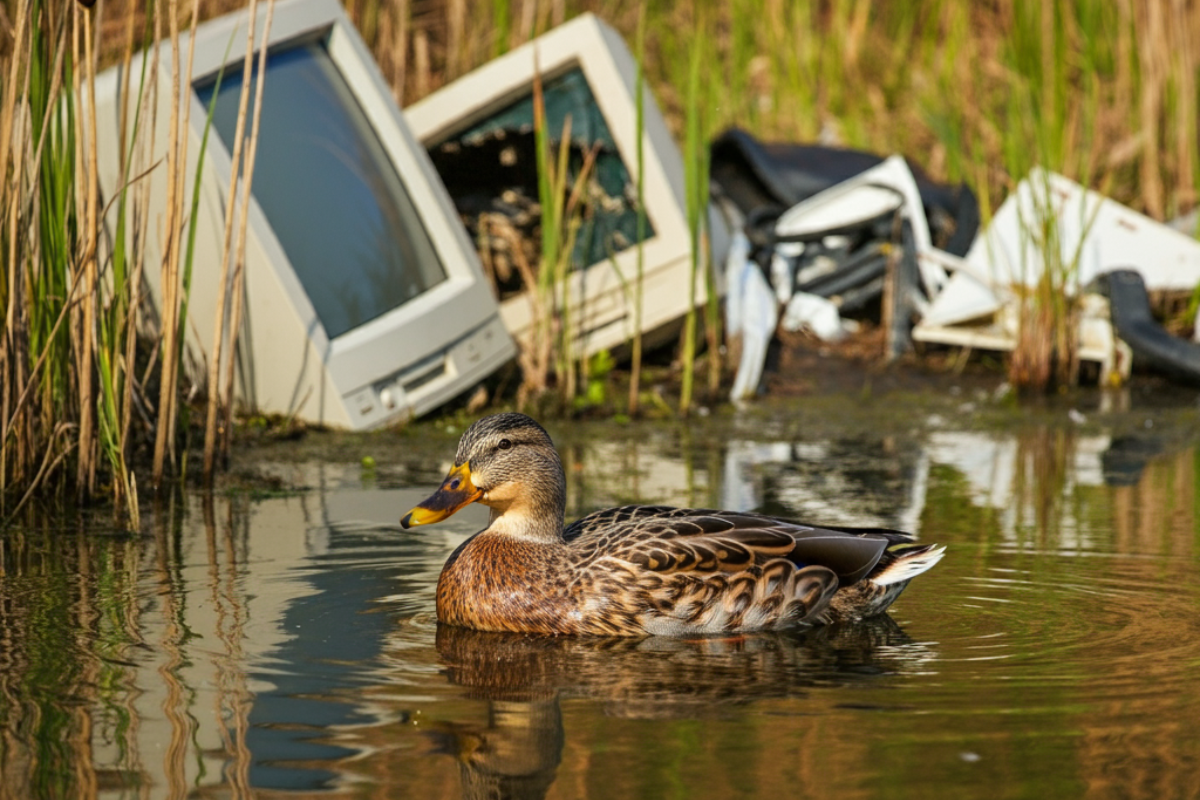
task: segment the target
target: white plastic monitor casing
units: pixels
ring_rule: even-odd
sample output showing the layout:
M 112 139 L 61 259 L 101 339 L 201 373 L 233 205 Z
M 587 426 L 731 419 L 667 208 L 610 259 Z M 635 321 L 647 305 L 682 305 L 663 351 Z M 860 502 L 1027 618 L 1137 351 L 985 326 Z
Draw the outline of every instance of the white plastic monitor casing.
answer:
M 409 194 L 448 277 L 411 301 L 330 340 L 259 203 L 250 202 L 245 259 L 244 319 L 238 349 L 238 393 L 243 402 L 257 411 L 293 415 L 312 422 L 354 429 L 369 428 L 428 412 L 471 387 L 508 361 L 515 352 L 475 252 L 426 153 L 409 130 L 371 56 L 337 0 L 283 0 L 276 5 L 267 50 L 301 41 L 323 39 L 330 55 L 368 119 Z M 189 346 L 204 364 L 212 347 L 231 157 L 215 130 L 211 130 L 200 185 L 193 275 L 188 307 Z M 241 68 L 245 52 L 248 15 L 242 11 L 209 22 L 197 28 L 192 76 L 180 78 L 180 95 L 190 100 L 185 197 L 189 208 L 207 112 L 191 86 L 223 67 Z M 107 202 L 120 189 L 119 124 L 121 103 L 125 101 L 132 121 L 144 54 L 131 63 L 129 98 L 122 98 L 121 66 L 98 76 L 96 90 L 100 184 Z M 157 303 L 159 299 L 166 189 L 165 160 L 146 177 L 151 187 L 149 239 L 145 244 L 147 282 Z M 154 115 L 154 152 L 146 165 L 166 155 L 172 77 L 169 43 L 159 44 L 157 107 L 142 109 L 142 120 Z M 267 5 L 260 2 L 255 39 L 260 42 Z M 149 124 L 141 124 L 137 135 L 145 142 L 151 134 Z M 116 222 L 115 202 L 105 219 L 111 231 Z M 181 52 L 186 59 L 188 40 L 184 36 Z
M 637 181 L 636 132 L 636 63 L 619 33 L 588 12 L 486 64 L 403 110 L 415 136 L 432 148 L 530 95 L 538 70 L 545 81 L 577 68 L 582 70 L 632 180 Z M 683 162 L 648 86 L 643 91 L 643 192 L 652 234 L 644 243 L 642 333 L 651 333 L 679 320 L 689 309 L 692 274 L 690 236 L 687 221 Z M 632 292 L 637 272 L 638 247 L 632 245 L 614 256 L 616 267 L 606 259 L 570 275 L 571 319 L 576 329 L 576 352 L 590 354 L 627 343 L 633 334 L 635 316 Z M 533 325 L 529 300 L 523 294 L 503 300 L 500 312 L 509 331 L 518 338 L 527 337 Z M 727 247 L 728 235 L 719 213 L 708 213 L 711 252 L 717 260 Z M 696 275 L 695 302 L 702 303 L 706 297 L 704 275 Z

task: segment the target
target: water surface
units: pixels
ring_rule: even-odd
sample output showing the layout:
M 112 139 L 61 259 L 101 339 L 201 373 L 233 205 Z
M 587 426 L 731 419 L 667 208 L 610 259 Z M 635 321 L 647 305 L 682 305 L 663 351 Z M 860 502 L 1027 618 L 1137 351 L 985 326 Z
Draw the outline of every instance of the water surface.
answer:
M 1194 797 L 1200 782 L 1200 593 L 1197 442 L 1188 435 L 1158 435 L 1151 417 L 1144 432 L 1044 422 L 984 433 L 962 421 L 928 420 L 908 434 L 800 428 L 785 421 L 552 429 L 567 461 L 571 515 L 630 500 L 762 510 L 819 522 L 899 526 L 950 547 L 942 564 L 913 583 L 889 616 L 861 626 L 724 640 L 581 641 L 481 635 L 436 626 L 432 590 L 444 558 L 485 520 L 477 506 L 431 528 L 402 532 L 398 517 L 432 489 L 452 453 L 453 433 L 426 453 L 406 434 L 378 447 L 380 467 L 308 462 L 262 465 L 295 493 L 188 495 L 147 512 L 141 536 L 108 531 L 103 518 L 66 523 L 35 513 L 3 532 L 0 547 L 0 796 L 128 797 L 247 796 L 658 798 L 799 797 Z

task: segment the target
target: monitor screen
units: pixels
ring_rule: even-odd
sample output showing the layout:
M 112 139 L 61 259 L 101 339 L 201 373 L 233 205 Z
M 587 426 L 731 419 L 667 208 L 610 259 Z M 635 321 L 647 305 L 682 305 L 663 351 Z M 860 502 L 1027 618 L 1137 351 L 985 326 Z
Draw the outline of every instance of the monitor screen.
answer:
M 531 255 L 540 252 L 537 240 L 541 215 L 525 213 L 527 209 L 536 209 L 539 202 L 532 91 L 463 131 L 429 148 L 430 155 L 474 242 L 483 247 L 486 237 L 480 235 L 480 217 L 502 215 L 526 236 L 526 247 Z M 595 151 L 595 161 L 588 174 L 586 200 L 579 212 L 579 224 L 572 260 L 576 270 L 603 262 L 638 243 L 636 187 L 582 69 L 577 64 L 559 76 L 545 79 L 543 89 L 547 129 L 555 160 L 568 122 L 570 126 L 569 192 L 589 153 Z M 501 278 L 497 285 L 503 298 L 521 289 L 518 282 Z M 649 218 L 645 219 L 642 240 L 655 236 Z
M 330 340 L 381 316 L 411 300 L 446 279 L 446 272 L 404 185 L 370 122 L 328 52 L 324 36 L 274 48 L 268 54 L 253 186 L 253 192 Z M 229 152 L 233 150 L 243 70 L 239 66 L 222 74 L 212 122 Z M 211 75 L 192 84 L 206 109 L 217 87 L 217 76 Z

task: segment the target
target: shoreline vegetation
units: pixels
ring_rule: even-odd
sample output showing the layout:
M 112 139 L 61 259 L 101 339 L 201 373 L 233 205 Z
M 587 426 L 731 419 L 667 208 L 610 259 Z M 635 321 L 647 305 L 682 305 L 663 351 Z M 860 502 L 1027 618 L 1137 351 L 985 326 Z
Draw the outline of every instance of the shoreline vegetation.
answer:
M 614 0 L 426 0 L 345 0 L 345 5 L 402 106 L 583 11 L 593 11 L 623 33 L 684 154 L 695 250 L 705 253 L 699 223 L 707 186 L 705 141 L 734 124 L 765 140 L 812 141 L 906 156 L 937 180 L 968 183 L 980 198 L 984 220 L 1034 165 L 1051 169 L 1162 221 L 1191 210 L 1197 203 L 1197 69 L 1200 57 L 1200 9 L 1165 0 L 1073 0 L 1063 3 L 1008 0 L 982 5 L 943 0 L 881 5 L 862 0 L 692 0 L 651 4 Z M 110 497 L 119 520 L 138 528 L 138 483 L 161 489 L 183 483 L 193 451 L 204 450 L 196 468 L 208 483 L 228 457 L 234 421 L 232 353 L 241 312 L 230 302 L 202 364 L 186 368 L 187 291 L 192 280 L 186 140 L 178 87 L 159 86 L 150 67 L 125 88 L 142 101 L 126 129 L 141 132 L 156 92 L 173 93 L 168 160 L 151 165 L 135 138 L 124 157 L 125 188 L 114 198 L 98 193 L 93 90 L 95 74 L 157 41 L 177 71 L 190 61 L 179 35 L 202 21 L 246 6 L 229 0 L 96 0 L 94 4 L 1 0 L 0 5 L 0 304 L 4 317 L 0 347 L 0 520 L 8 519 L 41 493 L 84 502 Z M 1057 260 L 1022 308 L 1022 348 L 1010 358 L 1010 380 L 1036 388 L 1071 381 L 1070 340 L 1074 310 L 1060 290 L 1073 265 Z M 544 387 L 548 372 L 570 389 L 560 407 L 602 383 L 611 363 L 570 364 L 564 343 L 527 361 L 541 366 L 524 384 Z M 711 302 L 688 319 L 682 345 L 689 368 L 697 345 L 711 355 L 720 343 L 718 310 Z M 228 210 L 223 285 L 237 298 L 245 223 Z M 152 170 L 167 171 L 170 218 L 148 220 L 142 178 Z M 164 263 L 146 263 L 141 244 L 153 224 L 167 231 Z M 245 162 L 253 164 L 257 103 L 244 84 Z M 562 171 L 546 170 L 544 201 L 578 192 Z M 152 307 L 143 291 L 145 270 L 159 270 L 166 290 L 160 307 Z M 99 224 L 109 207 L 129 223 L 111 237 Z M 695 400 L 689 372 L 675 413 L 686 414 Z M 550 248 L 545 276 L 565 274 L 560 249 Z M 639 359 L 634 359 L 628 412 L 638 405 Z M 543 143 L 544 165 L 553 166 L 554 143 Z M 556 227 L 570 237 L 570 205 Z M 548 307 L 559 293 L 544 285 L 539 293 Z M 719 374 L 712 370 L 703 381 L 713 394 Z

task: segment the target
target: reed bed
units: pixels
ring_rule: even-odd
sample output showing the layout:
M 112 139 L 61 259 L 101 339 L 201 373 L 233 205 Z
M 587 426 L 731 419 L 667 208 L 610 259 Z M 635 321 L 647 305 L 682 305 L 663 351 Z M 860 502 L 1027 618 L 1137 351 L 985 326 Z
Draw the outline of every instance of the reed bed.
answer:
M 736 124 L 767 140 L 817 141 L 905 155 L 936 179 L 968 182 L 982 199 L 986 216 L 1035 164 L 1059 172 L 1156 218 L 1168 218 L 1197 204 L 1197 77 L 1200 7 L 1166 0 L 1072 0 L 1062 3 L 1009 0 L 984 5 L 938 0 L 873 5 L 865 0 L 684 0 L 654 4 L 612 0 L 344 0 L 402 105 L 584 10 L 597 13 L 639 44 L 641 71 L 685 147 L 695 250 L 702 256 L 703 143 L 719 130 Z M 153 67 L 130 79 L 141 102 L 125 124 L 131 132 L 150 131 L 154 92 L 173 92 L 167 162 L 155 165 L 135 146 L 124 155 L 125 190 L 105 199 L 96 192 L 95 126 L 88 94 L 95 73 L 154 41 L 169 40 L 172 65 L 183 68 L 189 56 L 179 46 L 181 29 L 243 5 L 232 0 L 98 0 L 93 7 L 40 0 L 2 0 L 0 27 L 0 302 L 5 317 L 0 342 L 0 516 L 10 515 L 42 489 L 84 500 L 109 494 L 120 512 L 137 524 L 135 463 L 150 463 L 150 484 L 168 486 L 187 470 L 187 396 L 208 397 L 205 475 L 210 479 L 229 443 L 233 402 L 229 360 L 240 311 L 230 306 L 202 386 L 189 384 L 181 365 L 190 280 L 185 125 L 178 87 L 157 86 Z M 1035 385 L 1055 380 L 1045 365 L 1066 363 L 1073 311 L 1053 279 L 1027 298 L 1024 344 L 1011 363 Z M 167 171 L 171 195 L 167 220 L 147 220 L 142 176 L 151 168 Z M 161 264 L 146 263 L 143 245 L 151 224 L 164 226 L 169 244 Z M 146 269 L 162 271 L 163 297 L 152 315 L 143 288 Z M 720 343 L 714 292 L 704 313 L 707 347 L 713 353 Z M 111 203 L 127 223 L 115 237 L 101 229 L 99 219 Z M 235 248 L 225 279 L 234 299 L 239 275 Z M 568 353 L 550 352 L 540 365 L 561 370 Z M 554 320 L 553 292 L 545 294 L 544 320 Z M 699 338 L 694 318 L 683 341 L 689 349 Z M 690 405 L 691 373 L 681 410 Z M 558 227 L 569 236 L 569 214 Z
M 0 301 L 5 313 L 0 353 L 0 521 L 16 515 L 38 492 L 64 495 L 82 503 L 109 494 L 117 519 L 135 530 L 140 524 L 135 463 L 148 465 L 152 486 L 173 486 L 186 471 L 188 430 L 178 424 L 187 407 L 182 398 L 203 386 L 188 385 L 182 368 L 191 268 L 195 196 L 185 197 L 189 98 L 182 97 L 178 81 L 159 85 L 159 57 L 165 52 L 173 74 L 191 73 L 191 52 L 181 47 L 181 22 L 194 29 L 200 19 L 201 6 L 184 7 L 176 0 L 121 7 L 125 13 L 114 25 L 105 4 L 48 3 L 43 0 L 13 0 L 4 6 L 6 25 L 0 29 L 0 69 L 6 77 L 0 93 L 0 246 L 5 255 Z M 121 112 L 121 184 L 114 197 L 102 197 L 99 189 L 95 81 L 103 52 L 109 61 L 124 61 L 122 96 L 134 98 Z M 167 200 L 165 218 L 149 220 L 146 177 L 155 170 L 165 171 Z M 159 94 L 169 96 L 167 142 L 153 142 Z M 153 223 L 162 237 L 162 263 L 146 264 L 146 243 Z M 160 269 L 161 296 L 153 304 L 143 290 L 146 269 Z M 130 68 L 133 51 L 166 39 L 168 47 L 149 49 L 140 71 Z M 101 220 L 114 207 L 117 223 L 109 230 Z M 209 397 L 220 398 L 219 384 L 213 379 Z
M 112 353 L 124 353 L 123 342 L 129 331 L 122 318 L 130 297 L 120 288 L 102 301 L 96 173 L 95 120 L 80 91 L 89 89 L 95 73 L 94 15 L 73 5 L 26 0 L 15 7 L 3 52 L 5 81 L 0 111 L 0 194 L 3 219 L 0 243 L 6 262 L 0 292 L 5 318 L 0 348 L 0 510 L 19 509 L 39 486 L 53 483 L 82 499 L 95 492 L 101 428 L 105 450 L 111 461 L 122 459 L 121 429 L 114 424 L 122 418 L 121 363 L 113 364 Z M 119 505 L 129 501 L 129 484 L 114 482 L 114 498 Z M 108 393 L 98 405 L 97 393 Z

